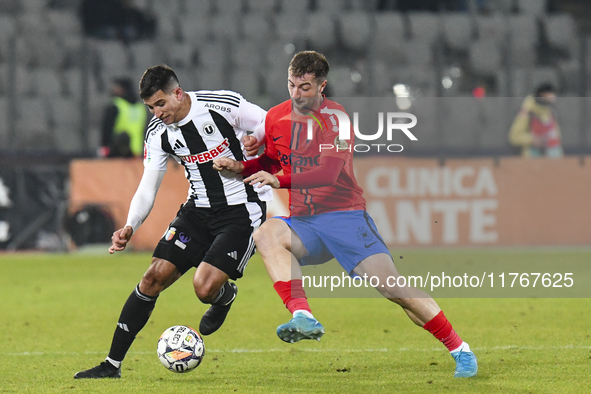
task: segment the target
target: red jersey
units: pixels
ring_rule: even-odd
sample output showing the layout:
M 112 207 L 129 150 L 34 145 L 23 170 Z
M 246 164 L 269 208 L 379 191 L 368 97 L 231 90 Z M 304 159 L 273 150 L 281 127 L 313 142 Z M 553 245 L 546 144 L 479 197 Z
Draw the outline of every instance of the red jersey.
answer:
M 278 163 L 285 174 L 307 173 L 320 165 L 321 158 L 332 157 L 343 160 L 344 164 L 334 184 L 306 189 L 298 189 L 296 184 L 289 188 L 290 200 L 290 211 L 292 216 L 313 215 L 332 211 L 365 210 L 365 201 L 362 190 L 358 185 L 354 176 L 351 146 L 338 139 L 337 118 L 333 115 L 321 114 L 320 111 L 324 108 L 336 109 L 345 112 L 343 107 L 337 103 L 325 98 L 320 107 L 312 116 L 298 117 L 292 110 L 292 101 L 288 100 L 270 109 L 266 115 L 265 124 L 265 153 L 259 160 L 267 155 L 270 160 L 262 160 L 268 164 L 263 166 L 268 172 L 276 172 Z M 313 119 L 312 139 L 308 141 L 308 119 Z M 337 150 L 336 146 L 345 147 Z M 274 166 L 267 165 L 272 161 Z

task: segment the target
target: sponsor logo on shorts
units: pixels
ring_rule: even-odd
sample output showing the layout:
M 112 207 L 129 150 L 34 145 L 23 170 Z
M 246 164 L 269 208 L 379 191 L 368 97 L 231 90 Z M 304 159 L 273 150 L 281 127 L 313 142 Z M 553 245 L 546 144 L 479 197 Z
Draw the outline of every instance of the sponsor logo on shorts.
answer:
M 179 240 L 183 243 L 188 243 L 191 239 L 190 237 L 186 235 L 182 232 L 180 232 L 179 235 Z
M 375 244 L 376 243 L 378 242 L 376 241 L 373 242 L 369 244 L 365 244 L 365 246 L 364 244 L 365 248 L 369 248 Z
M 174 244 L 183 250 L 187 247 L 187 245 L 183 243 L 179 240 L 177 239 Z
M 237 251 L 235 251 L 227 253 L 227 255 L 236 260 L 238 259 Z
M 176 228 L 172 227 L 170 227 L 167 232 L 166 232 L 164 237 L 166 241 L 171 241 L 176 233 Z

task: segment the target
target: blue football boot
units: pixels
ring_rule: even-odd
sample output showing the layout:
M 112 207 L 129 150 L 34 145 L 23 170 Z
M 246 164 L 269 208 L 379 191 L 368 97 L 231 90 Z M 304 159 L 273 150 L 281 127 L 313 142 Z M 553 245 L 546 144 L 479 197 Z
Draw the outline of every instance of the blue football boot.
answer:
M 314 339 L 320 341 L 320 339 L 325 332 L 324 328 L 315 318 L 311 318 L 302 313 L 296 313 L 292 319 L 288 322 L 279 326 L 277 329 L 277 335 L 282 340 L 289 343 L 294 343 L 304 339 Z
M 450 353 L 456 362 L 456 367 L 454 377 L 472 377 L 476 375 L 478 370 L 478 365 L 476 357 L 472 351 L 464 351 L 460 350 L 460 351 Z

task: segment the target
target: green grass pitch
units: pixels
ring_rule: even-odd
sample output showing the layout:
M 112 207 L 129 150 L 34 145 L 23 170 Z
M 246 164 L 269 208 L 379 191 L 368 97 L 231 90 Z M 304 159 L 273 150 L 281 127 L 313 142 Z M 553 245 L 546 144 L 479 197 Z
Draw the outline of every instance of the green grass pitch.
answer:
M 113 256 L 97 254 L 0 254 L 0 393 L 185 393 L 234 392 L 313 393 L 366 393 L 385 392 L 418 393 L 575 393 L 590 392 L 589 373 L 591 366 L 591 303 L 589 299 L 511 299 L 505 298 L 437 299 L 458 333 L 474 348 L 479 360 L 479 375 L 470 379 L 453 378 L 454 362 L 444 347 L 427 332 L 413 325 L 400 308 L 382 299 L 311 299 L 310 303 L 316 316 L 327 329 L 321 342 L 282 343 L 275 335 L 276 326 L 291 318 L 274 291 L 258 254 L 251 260 L 244 278 L 238 281 L 239 295 L 225 324 L 217 333 L 205 338 L 206 354 L 202 365 L 188 374 L 172 374 L 160 364 L 155 353 L 158 336 L 169 326 L 183 324 L 197 327 L 206 307 L 197 300 L 193 292 L 190 272 L 160 296 L 151 319 L 136 340 L 122 367 L 122 380 L 73 380 L 74 372 L 97 365 L 107 354 L 112 334 L 123 303 L 140 279 L 150 260 L 150 255 L 128 253 Z M 591 260 L 591 250 L 552 250 L 512 251 L 470 250 L 471 258 L 510 261 L 526 258 L 542 262 L 557 258 Z M 405 252 L 404 259 L 453 258 L 455 251 L 429 251 L 413 250 Z

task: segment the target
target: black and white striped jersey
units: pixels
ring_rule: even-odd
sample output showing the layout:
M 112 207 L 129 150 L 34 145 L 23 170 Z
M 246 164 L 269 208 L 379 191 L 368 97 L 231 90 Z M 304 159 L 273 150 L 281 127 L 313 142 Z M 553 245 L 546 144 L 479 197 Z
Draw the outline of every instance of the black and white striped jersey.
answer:
M 196 207 L 216 207 L 261 201 L 271 201 L 273 192 L 268 187 L 256 188 L 244 183 L 241 175 L 224 172 L 220 173 L 213 168 L 213 160 L 217 157 L 228 157 L 240 161 L 246 158 L 241 140 L 247 133 L 264 127 L 266 111 L 247 101 L 238 93 L 226 90 L 212 91 L 202 91 L 187 92 L 191 100 L 191 107 L 187 116 L 177 124 L 166 125 L 159 119 L 155 117 L 149 123 L 146 135 L 144 154 L 144 166 L 146 170 L 167 170 L 167 160 L 171 157 L 184 166 L 186 177 L 190 183 L 188 200 L 193 200 Z

